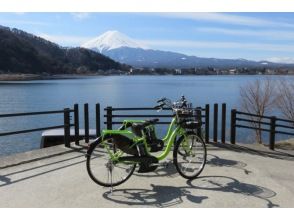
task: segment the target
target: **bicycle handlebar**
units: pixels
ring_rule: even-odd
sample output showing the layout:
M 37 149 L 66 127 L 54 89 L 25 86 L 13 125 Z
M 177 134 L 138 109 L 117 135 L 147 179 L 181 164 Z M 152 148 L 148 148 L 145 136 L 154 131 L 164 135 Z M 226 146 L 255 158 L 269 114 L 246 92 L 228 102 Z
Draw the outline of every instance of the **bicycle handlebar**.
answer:
M 160 110 L 165 106 L 166 107 L 172 108 L 174 110 L 180 108 L 187 108 L 188 106 L 188 102 L 184 95 L 182 95 L 180 99 L 177 101 L 172 103 L 169 99 L 165 98 L 165 97 L 158 100 L 157 103 L 161 103 L 153 108 Z

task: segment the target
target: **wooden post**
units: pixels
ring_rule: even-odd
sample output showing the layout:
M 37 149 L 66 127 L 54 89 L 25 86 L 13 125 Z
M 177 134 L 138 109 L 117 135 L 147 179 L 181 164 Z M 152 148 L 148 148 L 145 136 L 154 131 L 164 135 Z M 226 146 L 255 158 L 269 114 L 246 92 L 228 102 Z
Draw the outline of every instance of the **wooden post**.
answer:
M 272 118 L 271 116 L 270 123 L 270 129 L 269 142 L 269 146 L 271 150 L 274 150 L 275 144 L 275 132 L 276 122 L 276 118 L 274 115 Z
M 85 138 L 85 142 L 88 143 L 89 143 L 89 116 L 88 103 L 85 103 L 84 106 L 84 122 Z
M 79 145 L 79 108 L 78 104 L 74 104 L 74 117 L 75 133 L 75 144 L 78 145 Z
M 209 107 L 210 109 L 209 104 L 206 104 L 205 109 L 205 142 L 208 143 L 209 143 L 209 116 L 210 112 Z
M 98 102 L 96 105 L 96 135 L 98 138 L 101 134 L 101 130 L 100 123 L 101 123 L 100 116 L 100 105 Z
M 226 133 L 226 105 L 224 102 L 222 105 L 222 118 L 221 133 L 221 142 L 224 143 L 225 143 Z
M 218 125 L 218 105 L 216 102 L 214 105 L 214 120 L 213 135 L 213 141 L 216 142 L 217 142 Z
M 112 108 L 113 107 L 109 106 L 106 108 L 107 114 L 106 113 L 107 117 L 107 128 L 108 130 L 112 130 Z
M 232 109 L 231 112 L 231 130 L 230 128 L 231 134 L 231 141 L 230 139 L 231 144 L 235 144 L 236 136 L 236 109 Z
M 65 108 L 64 111 L 64 143 L 65 147 L 70 147 L 70 112 L 69 108 Z

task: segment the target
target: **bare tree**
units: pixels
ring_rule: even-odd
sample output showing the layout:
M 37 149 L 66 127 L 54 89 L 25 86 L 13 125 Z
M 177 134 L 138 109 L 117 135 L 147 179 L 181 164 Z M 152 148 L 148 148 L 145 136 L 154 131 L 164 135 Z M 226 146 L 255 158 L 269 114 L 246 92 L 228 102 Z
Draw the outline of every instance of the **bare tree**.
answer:
M 240 91 L 241 107 L 243 111 L 259 116 L 263 116 L 270 113 L 273 108 L 275 104 L 276 96 L 275 91 L 275 87 L 273 81 L 269 78 L 262 80 L 258 79 L 252 82 L 250 82 L 244 86 L 240 87 Z M 255 128 L 256 140 L 258 143 L 262 143 L 262 132 L 260 129 L 262 128 L 261 124 L 262 118 L 260 117 L 256 117 L 252 116 L 250 119 L 256 121 L 251 123 L 254 128 Z
M 283 79 L 279 81 L 278 86 L 277 93 L 276 105 L 279 110 L 283 115 L 286 119 L 294 121 L 294 84 L 289 82 L 285 80 L 287 79 Z

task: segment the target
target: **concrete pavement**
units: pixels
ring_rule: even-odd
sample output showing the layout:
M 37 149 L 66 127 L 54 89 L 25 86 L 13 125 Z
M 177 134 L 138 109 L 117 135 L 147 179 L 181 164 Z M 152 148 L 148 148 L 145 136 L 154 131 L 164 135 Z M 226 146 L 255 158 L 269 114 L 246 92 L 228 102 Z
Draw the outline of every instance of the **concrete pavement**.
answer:
M 111 195 L 109 189 L 96 185 L 88 176 L 85 163 L 84 150 L 79 151 L 66 148 L 62 146 L 48 148 L 0 158 L 0 207 L 229 207 L 294 207 L 294 157 L 271 157 L 265 154 L 235 150 L 231 148 L 221 148 L 209 147 L 208 152 L 208 162 L 200 177 L 192 181 L 188 181 L 179 175 L 172 164 L 166 168 L 161 167 L 154 172 L 143 174 L 136 173 L 125 183 L 115 188 Z

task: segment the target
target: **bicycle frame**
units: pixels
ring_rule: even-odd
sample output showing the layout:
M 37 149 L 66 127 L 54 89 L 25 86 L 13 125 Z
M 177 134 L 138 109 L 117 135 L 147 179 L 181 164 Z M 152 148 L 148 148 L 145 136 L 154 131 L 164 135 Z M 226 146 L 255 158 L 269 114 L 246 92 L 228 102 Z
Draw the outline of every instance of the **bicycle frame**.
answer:
M 165 159 L 169 153 L 176 137 L 177 136 L 185 135 L 185 130 L 176 124 L 176 118 L 174 117 L 169 125 L 167 132 L 165 136 L 162 140 L 164 143 L 165 148 L 163 152 L 158 156 L 155 157 L 159 160 L 158 161 Z M 150 153 L 148 149 L 148 143 L 146 143 L 146 140 L 144 136 L 143 137 L 139 137 L 134 134 L 133 133 L 133 132 L 126 129 L 122 129 L 124 130 L 102 130 L 102 141 L 106 135 L 114 134 L 118 134 L 123 135 L 133 140 L 135 145 L 140 142 L 143 142 L 146 151 L 150 156 Z M 144 120 L 125 120 L 124 119 L 122 127 L 128 124 L 129 123 L 144 122 Z M 116 158 L 116 156 L 115 155 L 111 155 L 112 159 Z

